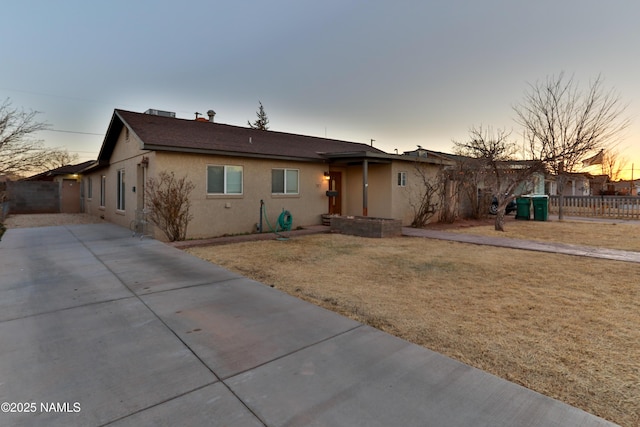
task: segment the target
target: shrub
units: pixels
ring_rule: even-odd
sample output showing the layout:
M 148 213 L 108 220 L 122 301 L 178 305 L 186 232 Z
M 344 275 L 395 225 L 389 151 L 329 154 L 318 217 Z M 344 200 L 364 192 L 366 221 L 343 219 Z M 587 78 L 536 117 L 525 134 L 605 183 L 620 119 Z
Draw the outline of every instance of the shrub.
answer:
M 164 232 L 169 241 L 173 241 L 186 240 L 187 225 L 193 217 L 189 212 L 191 205 L 189 196 L 194 188 L 194 184 L 185 177 L 180 178 L 176 178 L 174 173 L 162 171 L 157 178 L 150 178 L 147 182 L 145 194 L 147 199 L 145 204 L 149 210 L 148 215 L 148 219 Z

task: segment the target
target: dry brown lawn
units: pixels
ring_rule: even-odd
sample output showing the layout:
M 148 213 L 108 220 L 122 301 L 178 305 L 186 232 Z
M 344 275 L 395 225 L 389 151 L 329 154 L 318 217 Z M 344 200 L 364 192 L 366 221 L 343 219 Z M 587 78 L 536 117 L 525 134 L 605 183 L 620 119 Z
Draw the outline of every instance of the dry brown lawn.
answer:
M 267 241 L 188 249 L 191 253 L 288 293 L 373 326 L 625 426 L 640 425 L 640 292 L 638 288 L 639 264 L 464 244 L 417 238 L 369 239 L 332 234 L 294 238 L 287 241 Z M 638 227 L 628 229 L 619 225 L 610 227 L 624 231 L 614 240 L 595 232 L 592 224 L 525 222 L 521 225 L 510 222 L 506 234 L 521 238 L 545 238 L 573 243 L 587 243 L 589 233 L 599 242 L 609 241 L 606 246 L 638 250 L 637 241 Z

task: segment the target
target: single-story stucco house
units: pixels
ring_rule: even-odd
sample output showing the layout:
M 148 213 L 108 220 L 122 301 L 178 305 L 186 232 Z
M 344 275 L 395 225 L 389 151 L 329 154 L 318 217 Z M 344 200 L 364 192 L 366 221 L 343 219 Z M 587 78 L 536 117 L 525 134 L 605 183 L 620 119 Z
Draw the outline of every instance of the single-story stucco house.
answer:
M 142 113 L 116 109 L 113 114 L 95 166 L 84 172 L 85 190 L 84 211 L 127 228 L 136 217 L 136 212 L 145 208 L 145 185 L 162 171 L 172 172 L 179 178 L 184 176 L 195 185 L 190 197 L 192 218 L 187 230 L 187 239 L 255 232 L 261 210 L 266 212 L 272 225 L 283 210 L 290 211 L 294 227 L 321 224 L 323 214 L 378 217 L 400 219 L 404 225 L 409 225 L 413 217 L 412 205 L 420 191 L 420 181 L 414 178 L 416 166 L 427 167 L 434 174 L 450 161 L 435 156 L 419 157 L 386 153 L 368 144 L 358 143 L 215 123 L 213 110 L 208 118 L 192 120 L 176 118 L 174 113 L 152 110 Z M 162 233 L 154 231 L 154 237 L 163 238 Z

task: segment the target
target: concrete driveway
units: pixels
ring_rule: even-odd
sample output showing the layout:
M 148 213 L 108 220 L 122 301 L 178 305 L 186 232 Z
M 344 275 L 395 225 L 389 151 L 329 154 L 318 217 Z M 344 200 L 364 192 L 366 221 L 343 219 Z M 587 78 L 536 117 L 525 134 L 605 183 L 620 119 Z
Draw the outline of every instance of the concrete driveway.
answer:
M 132 238 L 127 230 L 110 224 L 98 224 L 16 229 L 9 229 L 0 243 L 0 425 L 17 426 L 307 426 L 603 426 L 612 424 L 575 408 L 305 302 L 191 256 L 156 240 Z

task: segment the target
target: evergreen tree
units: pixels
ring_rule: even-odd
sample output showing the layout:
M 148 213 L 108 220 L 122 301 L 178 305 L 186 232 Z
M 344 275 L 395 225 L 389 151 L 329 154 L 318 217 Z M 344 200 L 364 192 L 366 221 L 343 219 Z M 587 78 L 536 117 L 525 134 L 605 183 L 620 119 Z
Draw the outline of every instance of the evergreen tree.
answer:
M 263 106 L 259 100 L 259 109 L 256 114 L 257 114 L 257 119 L 252 123 L 248 121 L 248 125 L 253 129 L 268 130 L 268 126 L 269 120 Z

